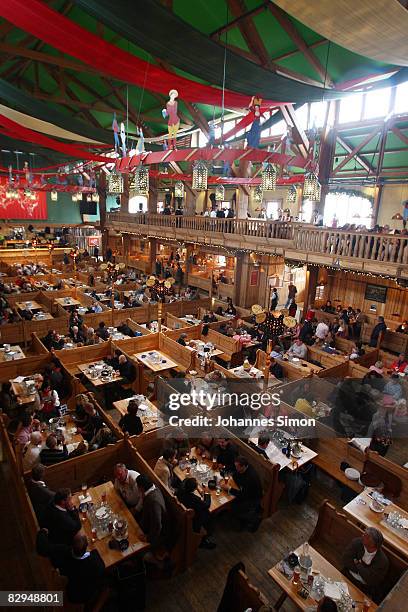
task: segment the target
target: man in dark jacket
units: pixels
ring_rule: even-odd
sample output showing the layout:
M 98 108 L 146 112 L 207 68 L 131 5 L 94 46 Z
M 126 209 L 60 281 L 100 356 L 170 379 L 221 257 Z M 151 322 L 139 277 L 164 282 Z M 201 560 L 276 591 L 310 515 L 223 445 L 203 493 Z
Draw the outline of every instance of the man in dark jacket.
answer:
M 232 508 L 235 515 L 240 522 L 241 528 L 246 528 L 253 532 L 258 529 L 261 519 L 261 502 L 263 493 L 261 482 L 257 473 L 253 467 L 249 464 L 246 458 L 242 456 L 238 456 L 235 461 L 235 467 L 232 476 L 234 480 L 236 487 L 231 487 L 224 483 L 220 486 L 231 495 L 236 497 Z
M 78 511 L 74 506 L 70 489 L 64 488 L 56 491 L 53 501 L 46 508 L 44 514 L 44 525 L 49 531 L 50 540 L 55 544 L 71 545 L 74 537 L 81 529 L 81 522 Z
M 385 594 L 380 591 L 388 571 L 389 565 L 389 561 L 382 549 L 383 540 L 383 536 L 381 532 L 374 528 L 367 528 L 362 537 L 353 539 L 346 549 L 343 556 L 344 573 L 361 589 L 366 592 L 378 603 Z
M 68 580 L 66 588 L 66 594 L 69 602 L 76 604 L 90 604 L 96 600 L 103 586 L 105 575 L 105 564 L 97 550 L 87 551 L 88 541 L 86 536 L 80 532 L 75 535 L 71 546 L 54 544 L 49 537 L 48 530 L 42 528 L 37 535 L 37 552 L 42 556 L 48 557 L 55 568 L 59 570 L 60 574 L 66 576 Z
M 122 378 L 126 379 L 127 382 L 134 382 L 136 378 L 136 369 L 134 365 L 129 361 L 125 355 L 120 355 L 119 360 L 119 371 Z
M 387 327 L 384 320 L 384 317 L 380 316 L 378 318 L 378 322 L 374 327 L 371 334 L 369 345 L 371 347 L 377 347 L 378 341 L 380 337 L 381 334 L 384 334 L 387 329 Z
M 269 460 L 266 450 L 268 446 L 270 443 L 270 439 L 269 435 L 266 433 L 264 434 L 260 434 L 258 438 L 257 444 L 253 443 L 254 442 L 249 441 L 249 446 L 255 450 L 256 452 L 264 457 Z
M 143 474 L 139 474 L 135 481 L 142 496 L 142 509 L 139 524 L 152 548 L 145 555 L 144 560 L 162 569 L 170 565 L 170 559 L 166 547 L 166 542 L 167 536 L 166 531 L 167 515 L 165 503 L 161 490 L 153 484 L 151 480 Z
M 211 518 L 210 513 L 211 497 L 209 492 L 198 495 L 196 494 L 197 486 L 197 480 L 194 478 L 186 478 L 182 483 L 177 493 L 177 496 L 180 502 L 187 508 L 194 510 L 193 524 L 193 528 L 196 533 L 200 533 L 202 528 L 206 530 L 206 535 L 204 535 L 200 544 L 200 548 L 214 549 L 216 545 L 213 539 L 209 537 L 211 530 Z
M 27 488 L 30 499 L 40 524 L 42 524 L 43 516 L 45 510 L 49 504 L 54 498 L 55 492 L 49 489 L 45 481 L 45 475 L 46 469 L 44 465 L 38 464 L 32 468 L 30 480 L 27 483 Z
M 234 462 L 237 455 L 237 452 L 234 445 L 230 441 L 228 438 L 219 438 L 215 447 L 214 454 L 217 459 L 217 464 L 224 466 L 228 470 L 232 470 L 234 467 Z

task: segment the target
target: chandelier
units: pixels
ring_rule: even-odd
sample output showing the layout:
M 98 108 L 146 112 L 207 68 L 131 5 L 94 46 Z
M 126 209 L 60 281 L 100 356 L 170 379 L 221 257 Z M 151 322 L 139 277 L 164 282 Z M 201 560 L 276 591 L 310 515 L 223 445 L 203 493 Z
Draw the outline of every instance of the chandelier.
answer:
M 184 185 L 182 181 L 176 181 L 174 187 L 174 197 L 177 198 L 183 198 L 184 196 Z
M 263 191 L 273 191 L 276 189 L 277 173 L 275 168 L 273 164 L 267 163 L 264 168 L 262 172 L 262 176 L 261 185 Z
M 149 167 L 141 164 L 136 168 L 133 179 L 135 179 L 131 181 L 132 185 L 132 190 L 134 190 L 135 195 L 144 196 L 148 196 L 149 192 Z
M 257 185 L 254 190 L 254 193 L 253 198 L 255 202 L 260 203 L 263 201 L 263 192 L 262 187 L 261 185 Z
M 321 194 L 321 187 L 317 175 L 313 172 L 308 172 L 305 176 L 304 182 L 303 193 L 303 197 L 312 201 L 316 201 L 320 200 Z
M 193 168 L 192 179 L 192 190 L 206 190 L 207 188 L 208 173 L 208 169 L 205 163 L 201 160 L 197 160 L 194 164 Z
M 225 199 L 225 189 L 223 185 L 217 185 L 215 191 L 215 200 L 218 201 L 224 201 Z
M 291 185 L 287 191 L 286 200 L 287 203 L 295 203 L 297 199 L 297 189 L 295 185 Z
M 58 199 L 58 193 L 55 189 L 50 192 L 51 201 L 57 201 Z
M 112 172 L 109 177 L 108 182 L 108 193 L 113 194 L 122 194 L 123 192 L 123 178 L 121 174 L 117 174 L 116 172 Z

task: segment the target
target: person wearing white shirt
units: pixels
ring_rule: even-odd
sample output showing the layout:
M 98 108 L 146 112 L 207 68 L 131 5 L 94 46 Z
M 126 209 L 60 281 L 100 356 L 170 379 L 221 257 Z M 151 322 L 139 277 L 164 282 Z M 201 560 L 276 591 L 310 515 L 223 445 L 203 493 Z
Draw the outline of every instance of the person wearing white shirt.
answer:
M 307 355 L 307 348 L 305 344 L 300 339 L 296 339 L 295 341 L 290 348 L 288 352 L 289 355 L 300 359 L 306 359 Z
M 23 451 L 23 467 L 24 471 L 30 470 L 36 465 L 40 463 L 40 454 L 42 447 L 42 437 L 41 432 L 37 431 L 32 432 L 30 437 L 30 441 L 25 447 Z
M 216 218 L 216 210 L 211 210 L 210 215 L 211 218 Z
M 140 510 L 142 503 L 142 497 L 139 489 L 137 485 L 136 480 L 139 474 L 136 470 L 128 470 L 124 463 L 119 463 L 115 465 L 114 472 L 115 479 L 114 486 L 132 512 Z
M 317 324 L 315 335 L 318 340 L 324 341 L 327 337 L 329 333 L 329 327 L 327 323 L 327 321 L 322 321 Z
M 383 542 L 383 534 L 376 528 L 368 527 L 361 538 L 355 538 L 345 549 L 343 556 L 343 566 L 345 569 L 345 576 L 350 576 L 358 583 L 364 585 L 364 589 L 375 601 L 383 596 L 382 591 L 384 580 L 388 572 L 389 564 L 389 560 L 382 548 Z

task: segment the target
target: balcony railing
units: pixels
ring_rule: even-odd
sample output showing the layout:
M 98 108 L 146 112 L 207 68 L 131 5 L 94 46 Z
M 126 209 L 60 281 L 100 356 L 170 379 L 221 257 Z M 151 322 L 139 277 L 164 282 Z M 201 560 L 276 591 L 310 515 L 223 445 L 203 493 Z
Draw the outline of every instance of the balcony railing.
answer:
M 320 254 L 335 257 L 349 258 L 401 265 L 408 265 L 408 236 L 398 235 L 387 235 L 364 232 L 306 226 L 299 223 L 252 219 L 213 218 L 200 216 L 180 216 L 156 214 L 132 214 L 119 212 L 108 214 L 108 223 L 121 226 L 116 228 L 122 231 L 130 231 L 137 226 L 147 226 L 151 232 L 156 227 L 160 236 L 160 230 L 174 230 L 175 237 L 178 230 L 185 235 L 187 231 L 192 237 L 195 231 L 204 234 L 230 236 L 235 238 L 240 237 L 263 239 L 264 245 L 271 241 L 271 251 L 274 246 L 273 241 L 279 240 L 284 248 L 298 251 L 300 259 L 304 259 L 305 254 Z

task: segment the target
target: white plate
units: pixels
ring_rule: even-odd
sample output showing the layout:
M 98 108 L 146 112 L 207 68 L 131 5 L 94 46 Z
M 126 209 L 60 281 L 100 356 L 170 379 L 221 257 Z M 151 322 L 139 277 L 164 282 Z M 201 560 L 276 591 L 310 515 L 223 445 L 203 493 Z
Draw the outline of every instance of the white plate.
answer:
M 108 511 L 107 507 L 103 506 L 96 510 L 95 514 L 98 519 L 102 519 L 108 515 Z
M 291 361 L 295 362 L 299 362 L 300 360 L 300 359 L 295 357 L 291 359 L 293 360 Z
M 357 470 L 353 468 L 347 468 L 345 471 L 345 476 L 350 480 L 354 481 L 358 481 L 360 477 L 360 472 Z

